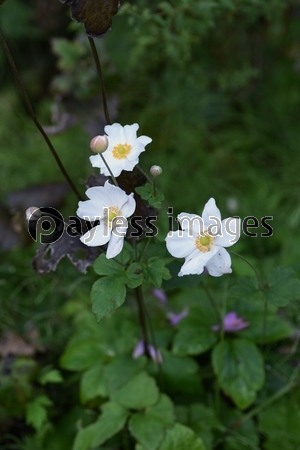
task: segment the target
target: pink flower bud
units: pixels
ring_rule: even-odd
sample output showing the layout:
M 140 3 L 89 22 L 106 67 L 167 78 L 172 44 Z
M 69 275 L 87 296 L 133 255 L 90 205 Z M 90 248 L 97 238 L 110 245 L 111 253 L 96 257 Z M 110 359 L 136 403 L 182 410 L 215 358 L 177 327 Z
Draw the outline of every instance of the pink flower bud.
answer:
M 150 169 L 150 174 L 154 177 L 156 177 L 162 174 L 162 169 L 161 167 L 157 165 L 153 165 Z
M 25 213 L 26 217 L 26 218 L 28 221 L 31 220 L 38 220 L 40 217 L 40 213 L 39 208 L 33 206 L 28 208 L 27 209 Z
M 100 136 L 96 136 L 91 140 L 90 145 L 91 150 L 96 153 L 101 153 L 105 152 L 108 146 L 108 139 L 106 135 L 102 136 L 98 135 Z

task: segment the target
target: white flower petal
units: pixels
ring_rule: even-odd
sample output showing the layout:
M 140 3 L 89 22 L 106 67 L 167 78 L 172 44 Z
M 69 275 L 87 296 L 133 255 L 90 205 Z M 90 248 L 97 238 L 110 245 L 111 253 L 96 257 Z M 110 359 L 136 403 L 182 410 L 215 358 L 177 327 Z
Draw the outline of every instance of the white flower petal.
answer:
M 120 236 L 116 235 L 112 232 L 110 240 L 107 248 L 106 257 L 108 259 L 114 258 L 116 256 L 121 252 L 124 244 L 124 236 Z M 126 235 L 126 230 L 125 233 Z
M 199 235 L 199 234 L 203 234 L 204 230 L 205 230 L 204 225 L 203 219 L 199 216 L 195 214 L 191 214 L 183 212 L 177 216 L 177 218 L 183 231 L 189 231 L 189 235 L 195 237 Z
M 91 155 L 89 158 L 90 161 L 92 165 L 92 167 L 96 167 L 98 168 L 105 167 L 105 165 L 99 154 L 95 154 L 97 155 Z
M 206 265 L 208 272 L 211 276 L 218 277 L 224 275 L 222 274 L 230 273 L 232 272 L 231 265 L 231 258 L 229 254 L 224 248 L 220 247 L 215 247 L 218 248 L 217 252 L 214 257 L 210 259 Z
M 111 234 L 111 229 L 108 229 L 105 225 L 105 221 L 101 221 L 99 225 L 93 228 L 82 236 L 80 238 L 81 242 L 88 246 L 100 246 L 105 244 L 109 241 Z
M 136 140 L 136 142 L 140 145 L 144 146 L 144 147 L 153 141 L 152 140 L 150 137 L 143 135 L 139 137 Z
M 221 219 L 221 215 L 219 210 L 216 205 L 215 199 L 211 198 L 206 204 L 203 210 L 202 214 L 202 218 L 204 222 L 206 230 L 210 225 L 216 225 L 218 222 L 220 225 Z
M 78 208 L 76 213 L 78 217 L 82 218 L 88 221 L 92 221 L 100 219 L 103 217 L 103 204 L 95 201 L 89 200 L 85 200 L 87 201 L 80 201 L 78 204 Z
M 109 136 L 109 142 L 111 138 L 112 137 L 118 141 L 120 143 L 122 143 L 123 142 L 125 138 L 123 130 L 123 128 L 119 123 L 115 123 L 111 125 L 106 125 L 104 128 L 105 133 Z
M 124 128 L 124 135 L 127 143 L 131 145 L 136 141 L 137 135 L 137 131 L 139 128 L 139 126 L 136 122 L 135 124 L 129 125 L 125 125 Z
M 195 250 L 195 239 L 188 236 L 187 232 L 178 230 L 174 232 L 172 231 L 169 232 L 166 238 L 166 245 L 169 252 L 172 256 L 180 258 L 186 257 Z
M 133 193 L 129 195 L 127 201 L 123 205 L 121 208 L 122 215 L 124 215 L 124 217 L 129 217 L 134 213 L 136 206 L 136 202 L 133 196 Z
M 181 269 L 178 275 L 179 276 L 198 274 L 198 275 L 202 273 L 207 262 L 210 258 L 209 252 L 205 253 L 200 252 L 196 249 L 192 254 L 187 257 L 185 262 L 181 268 Z
M 216 236 L 214 243 L 215 245 L 223 247 L 229 247 L 235 244 L 238 240 L 240 236 L 240 230 L 241 222 L 239 218 L 231 218 L 233 217 L 225 219 L 222 221 L 222 228 L 221 235 Z

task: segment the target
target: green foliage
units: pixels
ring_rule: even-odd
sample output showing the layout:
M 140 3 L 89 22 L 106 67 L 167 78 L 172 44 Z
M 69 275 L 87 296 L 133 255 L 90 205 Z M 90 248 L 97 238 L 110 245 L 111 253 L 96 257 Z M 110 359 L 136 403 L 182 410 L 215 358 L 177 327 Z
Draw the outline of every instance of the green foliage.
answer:
M 235 339 L 219 343 L 214 349 L 212 353 L 212 361 L 214 369 L 221 387 L 224 391 L 234 402 L 240 409 L 245 409 L 253 403 L 256 397 L 256 392 L 263 387 L 264 379 L 264 367 L 262 354 L 254 344 L 249 341 L 242 339 Z
M 47 411 L 46 407 L 52 405 L 52 401 L 46 396 L 42 395 L 43 396 L 38 396 L 31 402 L 26 405 L 26 412 L 25 416 L 26 418 L 26 422 L 30 425 L 32 425 L 35 429 L 39 430 L 44 424 L 48 419 L 47 415 Z

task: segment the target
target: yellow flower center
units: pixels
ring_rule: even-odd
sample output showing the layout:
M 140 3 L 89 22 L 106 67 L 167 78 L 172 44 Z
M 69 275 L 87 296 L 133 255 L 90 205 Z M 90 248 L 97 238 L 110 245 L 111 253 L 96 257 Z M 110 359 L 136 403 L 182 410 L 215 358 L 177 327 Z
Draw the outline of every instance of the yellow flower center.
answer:
M 130 152 L 132 148 L 132 146 L 128 144 L 119 144 L 114 147 L 113 148 L 112 153 L 115 158 L 120 159 L 124 159 Z
M 122 215 L 122 214 L 118 207 L 114 206 L 111 206 L 110 208 L 109 206 L 108 217 L 109 222 L 111 222 L 117 217 Z
M 206 229 L 204 232 L 204 236 L 203 234 L 198 236 L 196 239 L 195 244 L 199 251 L 204 252 L 204 253 L 210 251 L 212 247 L 214 239 L 214 237 L 209 235 Z

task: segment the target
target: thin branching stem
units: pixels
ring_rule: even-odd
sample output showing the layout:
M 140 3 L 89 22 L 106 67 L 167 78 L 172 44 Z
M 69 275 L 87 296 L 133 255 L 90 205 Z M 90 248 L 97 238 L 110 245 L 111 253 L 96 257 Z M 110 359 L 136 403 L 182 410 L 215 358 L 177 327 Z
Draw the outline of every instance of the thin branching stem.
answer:
M 143 343 L 144 345 L 145 353 L 149 358 L 149 345 L 147 333 L 147 327 L 145 317 L 144 305 L 142 287 L 141 285 L 137 287 L 136 286 L 135 290 L 138 308 L 138 312 L 139 320 L 141 331 Z
M 100 81 L 101 89 L 103 104 L 104 112 L 107 124 L 111 125 L 111 121 L 109 113 L 107 99 L 104 81 L 99 57 L 96 46 L 95 45 L 94 39 L 88 36 L 89 43 L 91 48 L 96 67 L 98 75 Z
M 26 110 L 44 139 L 56 162 L 60 170 L 73 191 L 80 201 L 82 197 L 68 174 L 61 161 L 48 136 L 44 130 L 37 117 L 34 111 L 19 73 L 11 53 L 9 49 L 6 41 L 0 29 L 0 41 L 1 45 L 10 65 L 15 78 L 15 81 L 20 91 L 25 104 Z

